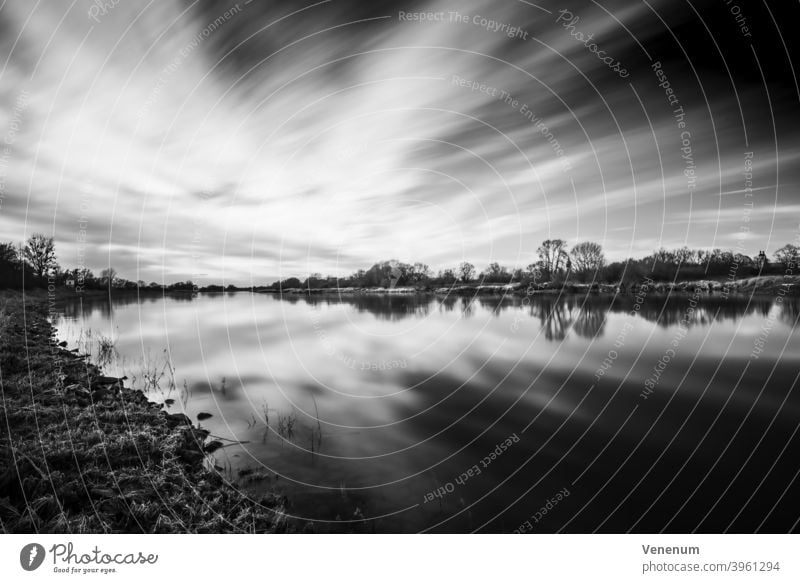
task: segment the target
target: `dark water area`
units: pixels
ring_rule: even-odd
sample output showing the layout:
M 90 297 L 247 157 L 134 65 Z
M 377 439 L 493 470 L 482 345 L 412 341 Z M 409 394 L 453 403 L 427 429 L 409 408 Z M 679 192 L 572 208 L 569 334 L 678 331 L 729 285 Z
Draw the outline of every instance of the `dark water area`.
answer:
M 290 497 L 289 513 L 312 524 L 315 531 L 350 530 L 362 532 L 783 532 L 797 529 L 799 516 L 800 402 L 796 388 L 800 365 L 797 298 L 774 296 L 741 297 L 682 293 L 671 296 L 536 296 L 529 298 L 410 296 L 279 296 L 242 293 L 221 293 L 196 296 L 68 302 L 58 322 L 59 336 L 92 355 L 112 375 L 128 375 L 128 382 L 174 412 L 213 415 L 199 423 L 226 445 L 212 454 L 219 471 L 247 492 L 280 491 Z

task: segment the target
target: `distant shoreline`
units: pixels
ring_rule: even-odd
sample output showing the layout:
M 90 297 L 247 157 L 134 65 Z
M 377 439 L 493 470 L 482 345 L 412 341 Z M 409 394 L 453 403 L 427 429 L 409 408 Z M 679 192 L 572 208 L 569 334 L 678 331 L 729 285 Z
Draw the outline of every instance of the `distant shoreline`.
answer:
M 699 289 L 705 293 L 726 295 L 733 294 L 774 294 L 780 289 L 785 289 L 784 295 L 798 295 L 800 291 L 800 276 L 786 276 L 770 275 L 732 280 L 707 280 L 676 282 L 655 282 L 651 280 L 641 280 L 627 285 L 573 283 L 540 285 L 516 283 L 508 284 L 491 284 L 469 283 L 454 284 L 448 287 L 421 287 L 399 286 L 391 288 L 380 287 L 298 288 L 275 289 L 271 288 L 252 288 L 254 293 L 278 295 L 377 295 L 396 296 L 419 295 L 500 295 L 518 297 L 533 295 L 590 294 L 606 294 L 635 293 L 645 285 L 651 293 L 692 292 Z

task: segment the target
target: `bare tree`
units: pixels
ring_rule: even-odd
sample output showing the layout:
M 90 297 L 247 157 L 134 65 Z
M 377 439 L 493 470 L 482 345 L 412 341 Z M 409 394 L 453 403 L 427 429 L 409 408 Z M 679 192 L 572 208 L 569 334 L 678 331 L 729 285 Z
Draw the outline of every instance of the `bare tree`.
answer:
M 559 270 L 563 261 L 567 256 L 567 250 L 566 241 L 559 239 L 549 239 L 544 241 L 537 250 L 542 266 L 543 270 L 547 276 L 555 275 Z
M 657 261 L 665 263 L 672 263 L 676 262 L 674 253 L 662 247 L 657 250 L 653 252 L 653 258 Z
M 787 269 L 793 269 L 797 264 L 800 257 L 800 247 L 792 244 L 787 244 L 774 252 L 773 255 L 777 261 L 783 265 Z
M 447 284 L 451 284 L 457 281 L 456 272 L 452 269 L 449 268 L 442 271 L 439 271 L 438 278 L 443 283 Z
M 694 251 L 685 246 L 675 250 L 674 254 L 677 261 L 682 264 L 689 264 L 693 263 L 695 252 Z
M 463 282 L 469 282 L 473 277 L 475 272 L 475 268 L 473 264 L 465 261 L 460 264 L 458 268 L 458 272 Z
M 512 277 L 507 268 L 501 265 L 497 262 L 491 262 L 483 273 L 484 278 L 487 282 L 502 283 L 507 283 Z
M 576 270 L 579 274 L 583 275 L 600 270 L 605 265 L 605 259 L 601 245 L 595 242 L 585 241 L 574 246 L 570 253 Z
M 34 233 L 28 240 L 23 251 L 25 260 L 30 264 L 36 276 L 43 277 L 48 274 L 51 270 L 57 267 L 55 256 L 55 248 L 53 238 L 40 233 Z
M 118 276 L 117 272 L 114 268 L 109 266 L 108 268 L 101 270 L 100 274 L 100 278 L 99 278 L 102 283 L 106 283 L 110 285 L 113 284 L 114 279 Z
M 431 274 L 431 271 L 428 264 L 417 262 L 408 268 L 408 274 L 411 280 L 415 283 L 419 283 L 429 278 Z

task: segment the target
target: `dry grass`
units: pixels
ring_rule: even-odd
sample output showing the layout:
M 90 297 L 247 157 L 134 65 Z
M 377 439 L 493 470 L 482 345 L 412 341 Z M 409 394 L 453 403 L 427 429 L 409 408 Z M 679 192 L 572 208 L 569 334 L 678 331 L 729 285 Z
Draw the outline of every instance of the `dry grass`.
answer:
M 202 449 L 209 434 L 161 411 L 161 407 L 150 402 L 142 392 L 118 387 L 99 387 L 91 381 L 101 371 L 70 352 L 55 347 L 43 304 L 26 305 L 27 330 L 22 329 L 22 300 L 16 293 L 0 296 L 0 368 L 3 396 L 0 419 L 4 428 L 0 434 L 0 532 L 91 533 L 118 532 L 172 533 L 189 532 L 276 532 L 293 528 L 285 519 L 283 507 L 285 500 L 267 493 L 257 503 L 229 484 L 205 462 L 209 459 Z

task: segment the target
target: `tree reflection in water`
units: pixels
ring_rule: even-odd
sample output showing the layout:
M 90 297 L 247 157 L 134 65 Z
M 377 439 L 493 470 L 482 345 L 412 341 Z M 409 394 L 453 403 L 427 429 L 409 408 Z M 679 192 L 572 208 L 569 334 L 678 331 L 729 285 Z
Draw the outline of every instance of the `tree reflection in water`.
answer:
M 408 318 L 424 318 L 433 311 L 446 312 L 459 311 L 463 319 L 476 315 L 476 305 L 489 310 L 498 315 L 507 310 L 525 310 L 528 315 L 539 320 L 548 340 L 563 340 L 570 329 L 583 338 L 598 338 L 603 335 L 607 314 L 625 312 L 634 313 L 665 328 L 683 323 L 688 326 L 706 325 L 713 321 L 736 320 L 747 315 L 754 314 L 766 318 L 774 307 L 778 306 L 778 318 L 792 326 L 800 315 L 800 298 L 785 295 L 779 303 L 774 295 L 739 296 L 703 293 L 693 302 L 693 294 L 686 292 L 645 296 L 635 311 L 636 296 L 629 294 L 615 296 L 594 294 L 536 295 L 525 298 L 514 296 L 471 296 L 420 294 L 396 295 L 366 294 L 304 294 L 268 295 L 272 300 L 293 303 L 303 302 L 313 306 L 344 304 L 382 320 L 396 321 Z M 165 298 L 177 302 L 189 302 L 213 296 L 223 296 L 227 293 L 199 294 L 176 294 L 164 296 L 160 294 L 139 295 L 128 293 L 112 297 L 111 301 L 105 297 L 90 297 L 58 303 L 64 319 L 75 320 L 94 313 L 105 318 L 112 317 L 114 308 L 136 303 L 155 303 Z

